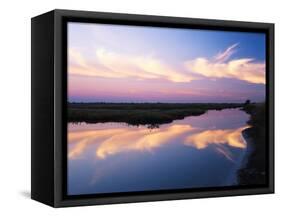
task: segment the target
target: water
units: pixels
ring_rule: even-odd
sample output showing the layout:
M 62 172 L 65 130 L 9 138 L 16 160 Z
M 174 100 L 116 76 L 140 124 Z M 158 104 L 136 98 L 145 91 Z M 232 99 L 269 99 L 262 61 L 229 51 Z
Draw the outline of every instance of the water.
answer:
M 146 126 L 135 127 L 122 123 L 74 124 L 68 123 L 68 195 L 74 195 L 155 190 L 226 186 L 237 185 L 237 171 L 241 166 L 247 145 L 242 135 L 242 131 L 248 127 L 246 123 L 249 117 L 245 112 L 238 109 L 227 109 L 219 111 L 210 111 L 200 116 L 193 116 L 167 124 L 160 125 L 157 129 L 150 129 Z

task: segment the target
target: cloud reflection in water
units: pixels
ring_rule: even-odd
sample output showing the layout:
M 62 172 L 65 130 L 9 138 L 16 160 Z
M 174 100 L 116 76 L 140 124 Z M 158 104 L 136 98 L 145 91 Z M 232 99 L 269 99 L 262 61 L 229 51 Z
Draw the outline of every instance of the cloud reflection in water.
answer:
M 232 155 L 229 148 L 232 147 L 242 149 L 246 148 L 246 144 L 241 132 L 249 126 L 246 126 L 234 129 L 215 129 L 213 130 L 200 128 L 185 124 L 174 124 L 164 125 L 157 129 L 151 130 L 144 126 L 140 127 L 129 127 L 125 125 L 117 124 L 110 127 L 109 126 L 105 129 L 84 129 L 77 131 L 70 129 L 68 135 L 68 143 L 73 145 L 69 147 L 68 154 L 68 158 L 71 159 L 83 158 L 83 155 L 87 153 L 87 148 L 94 146 L 95 158 L 100 159 L 104 159 L 108 156 L 131 151 L 137 152 L 139 151 L 143 152 L 145 151 L 150 152 L 165 145 L 174 145 L 176 139 L 177 144 L 181 144 L 201 150 L 211 146 L 216 151 L 228 159 L 233 161 Z

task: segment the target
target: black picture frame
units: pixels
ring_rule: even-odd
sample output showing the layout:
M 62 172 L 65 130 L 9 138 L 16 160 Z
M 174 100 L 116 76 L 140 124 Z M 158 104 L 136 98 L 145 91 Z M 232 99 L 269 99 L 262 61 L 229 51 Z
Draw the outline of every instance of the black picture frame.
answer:
M 274 24 L 268 23 L 243 22 L 184 18 L 110 13 L 62 10 L 54 10 L 39 16 L 32 18 L 32 65 L 32 136 L 31 153 L 32 157 L 31 166 L 31 198 L 54 207 L 58 207 L 120 203 L 167 200 L 213 197 L 274 193 Z M 268 149 L 267 157 L 268 169 L 268 181 L 266 185 L 258 186 L 249 186 L 178 190 L 173 190 L 141 192 L 119 193 L 92 195 L 67 196 L 66 192 L 67 166 L 67 51 L 67 24 L 69 22 L 82 22 L 116 24 L 144 26 L 151 26 L 175 28 L 204 29 L 230 31 L 255 32 L 262 32 L 266 34 L 266 101 L 268 121 L 267 133 Z

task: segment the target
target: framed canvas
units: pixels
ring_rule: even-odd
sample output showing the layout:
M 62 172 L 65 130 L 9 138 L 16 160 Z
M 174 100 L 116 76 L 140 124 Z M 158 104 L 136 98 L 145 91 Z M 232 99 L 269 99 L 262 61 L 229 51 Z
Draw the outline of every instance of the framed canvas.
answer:
M 32 19 L 32 198 L 43 203 L 56 207 L 196 198 L 274 193 L 274 24 L 138 15 L 62 10 L 55 10 Z

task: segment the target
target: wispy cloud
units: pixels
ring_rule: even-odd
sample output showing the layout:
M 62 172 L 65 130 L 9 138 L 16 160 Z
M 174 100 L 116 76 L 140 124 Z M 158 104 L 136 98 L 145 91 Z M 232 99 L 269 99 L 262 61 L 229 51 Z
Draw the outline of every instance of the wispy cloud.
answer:
M 106 49 L 97 49 L 95 53 L 95 61 L 88 61 L 76 50 L 70 48 L 69 57 L 70 64 L 69 67 L 69 73 L 74 74 L 92 76 L 102 77 L 109 78 L 125 78 L 148 79 L 160 79 L 169 81 L 174 82 L 189 82 L 196 79 L 199 75 L 194 75 L 187 73 L 183 70 L 176 69 L 158 58 L 151 55 L 143 56 L 136 56 L 124 55 L 105 50 Z
M 77 50 L 70 48 L 69 51 L 69 73 L 72 74 L 97 77 L 112 78 L 133 78 L 141 80 L 150 79 L 158 79 L 173 82 L 189 82 L 194 80 L 228 78 L 236 79 L 258 84 L 265 84 L 265 62 L 257 62 L 252 58 L 231 59 L 232 55 L 236 52 L 237 43 L 230 46 L 224 51 L 218 53 L 211 58 L 202 57 L 180 63 L 177 67 L 152 55 L 142 55 L 136 56 L 117 53 L 103 49 L 98 49 L 93 52 L 93 56 L 86 58 Z
M 187 70 L 192 72 L 206 77 L 215 79 L 222 78 L 231 78 L 246 81 L 250 83 L 265 84 L 265 62 L 255 62 L 253 58 L 244 58 L 229 60 L 231 56 L 235 51 L 238 44 L 234 44 L 226 49 L 225 51 L 215 55 L 213 59 L 201 58 L 197 58 L 193 60 L 187 61 L 185 62 L 185 66 Z
M 237 43 L 235 44 L 234 44 L 227 48 L 225 51 L 221 52 L 220 52 L 216 55 L 215 55 L 214 59 L 218 62 L 223 62 L 228 60 L 236 51 L 236 49 L 235 49 L 238 45 L 238 43 Z

